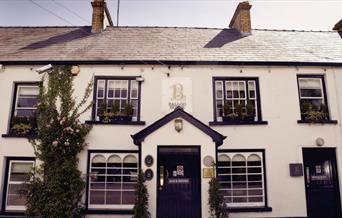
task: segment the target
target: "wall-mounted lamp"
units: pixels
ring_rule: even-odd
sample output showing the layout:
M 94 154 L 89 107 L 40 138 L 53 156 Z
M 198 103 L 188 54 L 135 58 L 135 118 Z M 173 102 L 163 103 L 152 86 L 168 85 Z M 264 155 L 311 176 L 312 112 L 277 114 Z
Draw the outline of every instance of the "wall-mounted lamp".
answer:
M 175 130 L 178 132 L 180 132 L 183 128 L 183 120 L 179 118 L 177 118 L 177 120 L 176 118 L 174 122 L 175 126 Z
M 136 76 L 136 81 L 139 82 L 144 82 L 144 77 L 140 76 L 139 76 L 137 78 Z
M 315 141 L 317 146 L 323 146 L 325 142 L 323 138 L 319 137 L 318 138 L 317 137 Z
M 71 67 L 71 73 L 73 76 L 77 76 L 80 72 L 80 67 L 76 65 L 75 65 Z

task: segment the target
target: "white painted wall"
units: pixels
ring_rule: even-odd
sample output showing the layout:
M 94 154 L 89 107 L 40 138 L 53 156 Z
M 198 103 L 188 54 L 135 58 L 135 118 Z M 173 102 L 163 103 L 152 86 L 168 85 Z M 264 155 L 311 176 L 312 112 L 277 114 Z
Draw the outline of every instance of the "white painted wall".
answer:
M 165 115 L 162 111 L 162 87 L 161 82 L 170 72 L 170 77 L 189 77 L 192 82 L 192 115 L 207 124 L 213 120 L 213 104 L 212 81 L 213 76 L 259 77 L 259 82 L 263 120 L 268 121 L 268 125 L 230 126 L 214 126 L 215 130 L 228 137 L 220 149 L 249 149 L 256 148 L 265 149 L 266 161 L 268 205 L 273 208 L 273 212 L 255 213 L 232 213 L 230 217 L 295 217 L 306 216 L 306 205 L 304 181 L 304 177 L 294 178 L 289 177 L 289 163 L 302 162 L 302 147 L 316 147 L 315 142 L 316 137 L 322 137 L 325 141 L 324 147 L 337 147 L 337 157 L 338 165 L 342 166 L 342 132 L 341 128 L 342 100 L 342 68 L 304 67 L 282 67 L 246 66 L 242 68 L 238 66 L 197 66 L 171 67 L 171 71 L 165 66 L 155 66 L 153 70 L 150 65 L 140 66 L 126 66 L 102 65 L 82 65 L 80 74 L 75 78 L 75 95 L 80 98 L 88 82 L 95 75 L 142 76 L 146 79 L 142 84 L 141 103 L 141 120 L 146 122 L 146 126 L 102 125 L 95 125 L 87 139 L 89 145 L 88 149 L 139 149 L 133 143 L 130 135 L 139 131 Z M 339 121 L 339 124 L 297 124 L 300 115 L 296 74 L 324 74 L 325 76 L 329 107 L 331 118 Z M 206 154 L 212 154 L 212 150 L 208 149 L 214 143 L 208 137 L 198 130 L 191 127 L 187 128 L 189 124 L 185 123 L 185 130 L 179 134 L 172 129 L 172 125 L 168 124 L 146 138 L 143 144 L 147 149 L 143 151 L 142 157 L 148 153 L 156 155 L 156 145 L 183 145 L 187 143 L 191 145 L 201 145 L 202 158 Z M 0 134 L 6 133 L 9 119 L 13 95 L 13 81 L 38 81 L 40 76 L 30 69 L 40 66 L 5 66 L 5 70 L 0 73 Z M 26 139 L 0 137 L 0 176 L 1 194 L 3 185 L 5 156 L 33 156 L 33 149 Z M 80 154 L 80 168 L 85 174 L 87 159 L 87 150 Z M 151 197 L 149 204 L 153 204 L 155 197 L 155 181 L 150 181 L 148 185 Z M 204 202 L 207 189 L 206 181 L 202 181 L 202 198 Z M 82 120 L 89 120 L 91 116 L 91 110 L 82 116 Z M 207 212 L 206 204 L 204 203 L 201 212 Z M 155 215 L 155 208 L 151 207 L 151 213 Z M 342 168 L 339 166 L 339 175 L 342 175 Z

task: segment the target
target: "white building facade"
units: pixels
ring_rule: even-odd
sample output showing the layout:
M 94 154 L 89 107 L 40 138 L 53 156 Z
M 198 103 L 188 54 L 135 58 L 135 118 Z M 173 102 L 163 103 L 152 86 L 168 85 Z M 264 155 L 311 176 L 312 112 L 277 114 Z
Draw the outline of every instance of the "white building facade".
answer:
M 235 50 L 239 50 L 239 41 L 259 45 L 256 37 L 263 39 L 280 33 L 280 39 L 309 35 L 324 45 L 334 44 L 336 49 L 330 57 L 333 61 L 319 57 L 296 59 L 296 51 L 286 48 L 279 48 L 273 59 L 255 60 L 249 57 L 251 51 L 240 51 L 245 60 L 226 59 L 222 61 L 178 58 L 176 51 L 172 60 L 156 54 L 156 58 L 128 58 L 122 54 L 122 60 L 80 58 L 66 59 L 55 56 L 46 60 L 28 60 L 30 53 L 24 54 L 22 59 L 5 54 L 1 56 L 0 91 L 1 106 L 0 111 L 0 164 L 1 216 L 23 216 L 25 199 L 18 194 L 18 188 L 28 179 L 25 175 L 35 163 L 34 151 L 27 138 L 32 136 L 31 132 L 18 132 L 13 120 L 32 116 L 36 107 L 38 90 L 37 86 L 42 76 L 34 70 L 47 64 L 67 64 L 79 66 L 80 72 L 74 79 L 75 97 L 81 97 L 89 81 L 94 80 L 92 99 L 94 107 L 81 117 L 82 122 L 93 124 L 93 128 L 85 141 L 89 144 L 79 156 L 79 167 L 86 179 L 87 185 L 84 200 L 88 217 L 131 217 L 134 200 L 134 185 L 139 167 L 144 171 L 149 195 L 149 210 L 153 218 L 209 217 L 208 196 L 209 181 L 213 173 L 220 179 L 222 192 L 232 217 L 323 217 L 332 218 L 341 216 L 340 188 L 342 184 L 342 127 L 342 57 L 342 41 L 337 32 L 307 32 L 255 31 L 236 38 L 229 36 L 231 29 L 215 31 L 223 37 L 224 44 L 231 43 Z M 120 30 L 110 27 L 96 36 L 77 37 L 61 45 L 70 50 L 74 40 L 100 40 L 101 34 L 108 38 L 132 33 L 140 34 L 150 28 L 124 28 Z M 180 28 L 151 28 L 152 33 L 169 35 L 167 31 L 184 32 L 189 36 L 200 34 L 208 30 Z M 103 107 L 107 113 L 115 110 L 124 113 L 127 102 L 131 104 L 133 111 L 130 117 L 106 118 L 103 114 Z M 46 39 L 22 46 L 38 45 L 40 52 L 48 51 L 50 34 Z M 218 42 L 207 41 L 205 48 L 220 53 Z M 31 30 L 10 28 L 2 32 Z M 334 42 L 325 44 L 324 38 L 333 38 Z M 33 126 L 30 119 L 19 122 Z M 215 171 L 211 165 L 212 161 L 216 163 Z M 143 52 L 137 51 L 137 56 L 143 56 Z M 66 32 L 77 31 L 66 28 Z M 145 53 L 154 53 L 151 49 Z

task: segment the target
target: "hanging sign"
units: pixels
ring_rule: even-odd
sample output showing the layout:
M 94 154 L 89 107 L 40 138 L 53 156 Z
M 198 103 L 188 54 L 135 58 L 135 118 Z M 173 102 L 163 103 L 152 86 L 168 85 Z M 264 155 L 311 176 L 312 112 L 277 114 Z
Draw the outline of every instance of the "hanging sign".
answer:
M 168 78 L 163 80 L 162 83 L 162 108 L 164 113 L 168 113 L 172 111 L 177 107 L 181 107 L 186 111 L 191 113 L 192 111 L 191 99 L 192 97 L 192 83 L 190 79 L 191 78 L 175 77 L 173 78 Z

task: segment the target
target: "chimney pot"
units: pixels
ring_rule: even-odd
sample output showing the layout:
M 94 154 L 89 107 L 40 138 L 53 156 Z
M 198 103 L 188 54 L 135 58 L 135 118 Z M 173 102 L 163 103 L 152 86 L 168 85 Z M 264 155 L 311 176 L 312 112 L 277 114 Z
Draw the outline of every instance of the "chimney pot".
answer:
M 342 19 L 337 23 L 336 23 L 333 29 L 334 30 L 338 31 L 342 31 Z
M 236 9 L 234 14 L 230 22 L 229 26 L 230 28 L 234 28 L 238 30 L 243 34 L 251 34 L 251 21 L 250 10 L 252 6 L 253 5 L 250 5 L 248 1 L 243 1 L 245 2 L 240 2 Z

